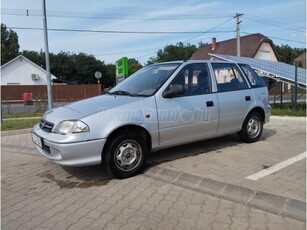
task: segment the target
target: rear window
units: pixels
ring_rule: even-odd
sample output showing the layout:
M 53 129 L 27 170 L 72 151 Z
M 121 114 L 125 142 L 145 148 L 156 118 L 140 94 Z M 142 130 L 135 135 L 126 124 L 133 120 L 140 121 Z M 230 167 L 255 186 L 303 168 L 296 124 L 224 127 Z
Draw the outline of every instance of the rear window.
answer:
M 249 65 L 245 64 L 239 64 L 239 65 L 246 76 L 252 87 L 252 88 L 265 87 L 266 85 L 262 78 L 260 77 L 259 76 Z

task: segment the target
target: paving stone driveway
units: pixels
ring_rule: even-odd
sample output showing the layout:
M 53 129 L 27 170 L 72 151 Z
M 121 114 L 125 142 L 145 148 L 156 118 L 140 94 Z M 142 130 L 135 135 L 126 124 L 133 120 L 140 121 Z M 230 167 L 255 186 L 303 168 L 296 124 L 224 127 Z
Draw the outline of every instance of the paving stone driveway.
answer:
M 221 230 L 226 229 L 306 229 L 305 222 L 277 215 L 235 202 L 212 196 L 179 183 L 174 183 L 152 177 L 157 171 L 175 169 L 180 173 L 188 173 L 194 169 L 180 170 L 180 166 L 185 159 L 188 164 L 192 162 L 193 154 L 166 162 L 156 156 L 151 156 L 149 160 L 151 164 L 145 173 L 129 179 L 119 180 L 110 177 L 100 166 L 69 168 L 63 168 L 38 155 L 30 139 L 30 134 L 26 131 L 22 133 L 8 133 L 2 134 L 2 155 L 1 164 L 2 168 L 1 209 L 1 223 L 2 229 L 122 229 L 213 229 Z M 194 174 L 199 176 L 200 165 L 198 163 Z M 293 196 L 288 198 L 300 198 L 300 192 Z

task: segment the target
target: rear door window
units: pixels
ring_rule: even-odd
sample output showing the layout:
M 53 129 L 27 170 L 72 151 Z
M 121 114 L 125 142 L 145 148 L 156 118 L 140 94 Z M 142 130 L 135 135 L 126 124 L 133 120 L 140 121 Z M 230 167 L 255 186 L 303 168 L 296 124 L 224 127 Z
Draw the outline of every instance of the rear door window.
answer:
M 212 66 L 215 74 L 217 85 L 218 91 L 221 92 L 225 92 L 239 90 L 246 89 L 249 87 L 248 86 L 244 78 L 241 74 L 238 68 L 235 64 L 231 63 L 212 63 Z

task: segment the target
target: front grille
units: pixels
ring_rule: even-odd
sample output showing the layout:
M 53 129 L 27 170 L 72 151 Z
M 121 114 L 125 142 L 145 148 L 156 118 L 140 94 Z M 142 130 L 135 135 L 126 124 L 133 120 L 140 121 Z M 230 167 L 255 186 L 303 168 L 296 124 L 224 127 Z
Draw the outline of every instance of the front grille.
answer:
M 41 129 L 45 131 L 50 133 L 52 131 L 54 124 L 43 119 L 42 118 L 39 125 Z

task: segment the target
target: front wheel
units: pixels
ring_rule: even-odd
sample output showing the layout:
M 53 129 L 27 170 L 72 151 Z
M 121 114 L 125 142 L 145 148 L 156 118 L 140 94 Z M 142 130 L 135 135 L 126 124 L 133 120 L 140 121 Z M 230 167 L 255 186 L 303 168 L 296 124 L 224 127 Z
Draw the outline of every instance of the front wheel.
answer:
M 261 117 L 259 113 L 255 112 L 251 112 L 253 113 L 249 113 L 245 119 L 241 130 L 239 133 L 239 136 L 243 142 L 252 143 L 258 141 L 261 136 L 263 129 L 263 122 Z
M 140 172 L 144 169 L 147 150 L 145 140 L 141 136 L 136 133 L 124 133 L 112 139 L 107 147 L 104 158 L 108 171 L 118 178 L 127 178 L 135 175 Z

